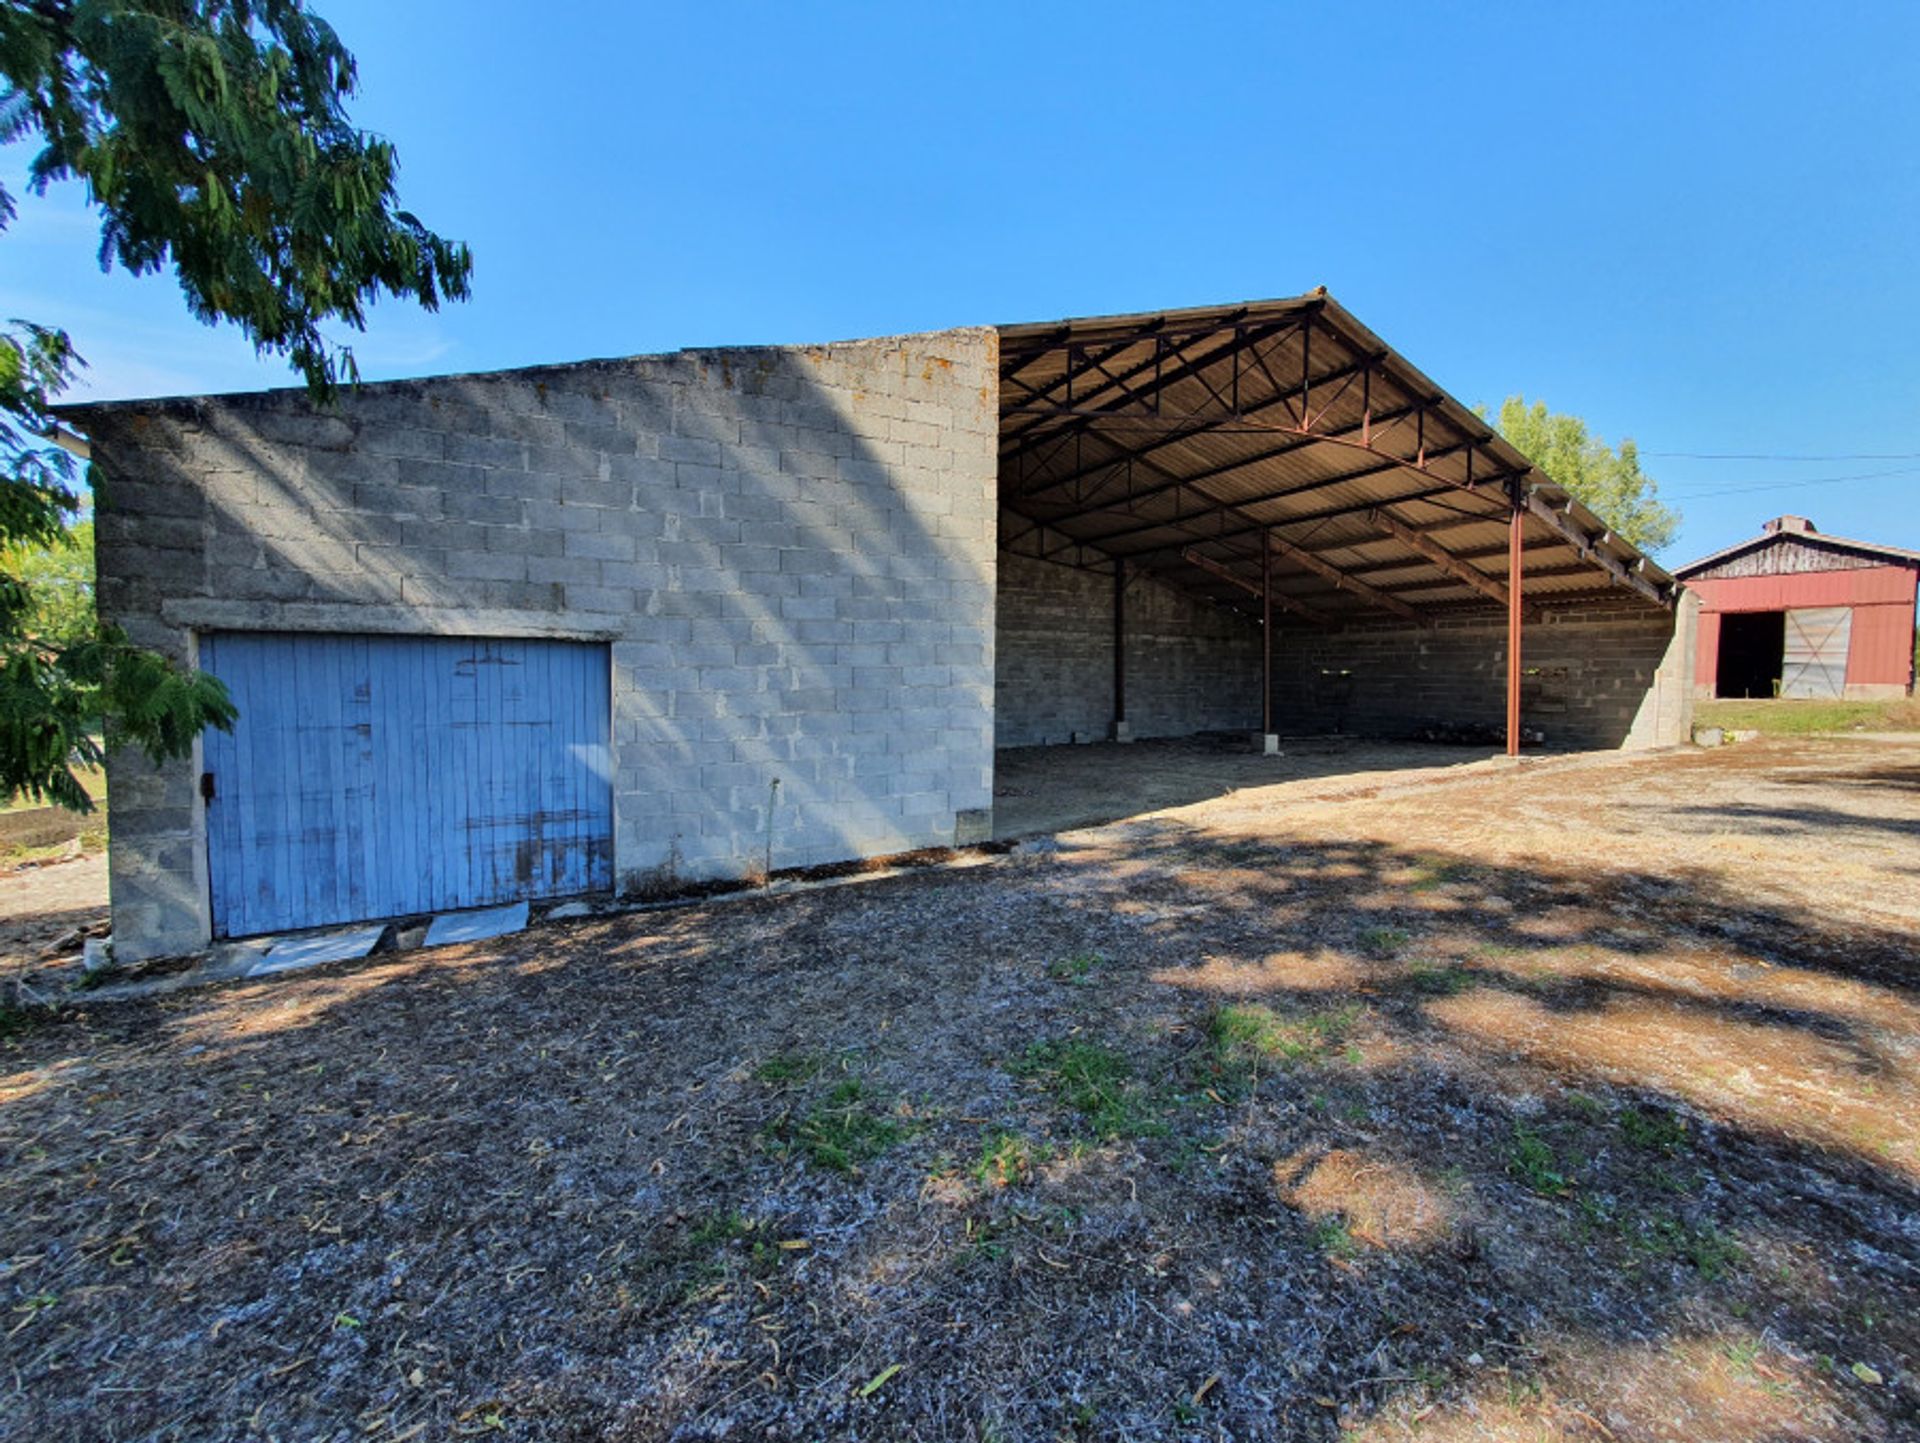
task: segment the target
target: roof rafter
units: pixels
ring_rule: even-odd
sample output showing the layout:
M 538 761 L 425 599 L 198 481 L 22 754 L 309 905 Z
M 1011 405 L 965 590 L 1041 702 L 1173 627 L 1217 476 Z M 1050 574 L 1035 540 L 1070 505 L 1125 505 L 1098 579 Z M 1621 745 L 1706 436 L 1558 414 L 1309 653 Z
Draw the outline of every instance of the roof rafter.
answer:
M 1345 590 L 1378 606 L 1417 624 L 1424 624 L 1425 618 L 1412 606 L 1332 565 L 1317 555 L 1268 532 L 1268 542 L 1276 552 L 1324 579 L 1339 590 Z
M 1263 596 L 1262 587 L 1240 576 L 1223 563 L 1206 556 L 1191 547 L 1182 552 L 1182 560 L 1256 597 Z M 1273 604 L 1320 625 L 1327 625 L 1330 618 L 1285 593 L 1273 592 L 1270 597 Z
M 1302 316 L 1292 316 L 1263 325 L 1237 326 L 1230 332 L 1231 340 L 1202 356 L 1185 358 L 1170 367 L 1163 367 L 1164 357 L 1159 354 L 1122 371 L 1116 383 L 1128 382 L 1150 369 L 1156 370 L 1152 389 L 1145 394 L 1154 395 L 1203 368 L 1215 364 L 1240 350 L 1302 323 Z M 1098 421 L 1140 397 L 1137 392 L 1125 392 L 1121 398 L 1069 418 L 1069 424 L 1056 432 L 1040 421 L 1012 435 L 1013 447 L 1002 450 L 1001 461 L 1003 472 L 1011 462 L 1033 450 L 1038 440 L 1077 435 L 1091 428 Z M 1111 391 L 1115 382 L 1099 388 Z
M 1376 508 L 1369 513 L 1369 520 L 1430 563 L 1445 575 L 1468 586 L 1504 607 L 1510 603 L 1509 587 L 1455 556 L 1425 534 L 1408 525 L 1384 508 Z M 1522 609 L 1525 614 L 1532 614 L 1531 607 Z

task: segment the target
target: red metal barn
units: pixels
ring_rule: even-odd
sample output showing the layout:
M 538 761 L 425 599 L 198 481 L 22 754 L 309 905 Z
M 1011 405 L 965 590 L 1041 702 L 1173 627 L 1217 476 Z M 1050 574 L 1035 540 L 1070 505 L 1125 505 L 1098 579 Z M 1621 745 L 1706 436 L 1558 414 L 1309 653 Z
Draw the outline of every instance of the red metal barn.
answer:
M 1695 688 L 1699 697 L 1885 698 L 1911 694 L 1914 682 L 1916 586 L 1920 578 L 1920 552 L 1819 534 L 1805 517 L 1783 516 L 1767 523 L 1763 534 L 1679 568 L 1673 573 L 1701 598 Z

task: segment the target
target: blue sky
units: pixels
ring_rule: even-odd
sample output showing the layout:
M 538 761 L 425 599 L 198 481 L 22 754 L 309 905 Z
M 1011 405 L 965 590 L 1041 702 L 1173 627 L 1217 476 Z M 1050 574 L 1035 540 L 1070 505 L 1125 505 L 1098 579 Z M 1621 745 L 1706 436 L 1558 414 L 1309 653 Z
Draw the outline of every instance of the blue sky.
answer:
M 1515 5 L 1243 6 L 563 4 L 532 26 L 526 6 L 483 0 L 320 0 L 362 67 L 356 119 L 399 144 L 404 204 L 475 249 L 474 300 L 436 315 L 388 305 L 356 346 L 365 375 L 380 378 L 727 343 L 792 342 L 1294 294 L 1321 284 L 1443 385 L 1476 404 L 1518 391 L 1583 415 L 1608 440 L 1631 435 L 1686 522 L 1670 565 L 1739 539 L 1782 510 L 1809 513 L 1823 530 L 1920 547 L 1920 5 Z M 287 384 L 285 368 L 187 317 L 171 280 L 99 273 L 96 225 L 73 190 L 31 199 L 0 245 L 0 313 L 65 325 L 92 364 L 82 395 L 123 396 Z M 12 185 L 24 153 L 0 155 Z

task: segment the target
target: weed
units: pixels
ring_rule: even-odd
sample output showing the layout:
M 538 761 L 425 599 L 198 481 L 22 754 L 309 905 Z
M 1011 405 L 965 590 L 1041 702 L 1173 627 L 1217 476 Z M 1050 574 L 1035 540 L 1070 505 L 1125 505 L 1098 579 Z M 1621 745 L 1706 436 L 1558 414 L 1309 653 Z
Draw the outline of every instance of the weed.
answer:
M 1757 1338 L 1748 1337 L 1734 1339 L 1725 1344 L 1723 1350 L 1734 1372 L 1743 1376 L 1751 1374 L 1763 1348 L 1762 1342 Z
M 769 1129 L 783 1149 L 798 1149 L 815 1165 L 843 1173 L 857 1173 L 861 1164 L 879 1157 L 907 1135 L 908 1130 L 858 1078 L 849 1078 L 841 1082 L 797 1119 L 785 1118 Z
M 1517 1120 L 1513 1125 L 1512 1140 L 1507 1151 L 1507 1171 L 1530 1189 L 1544 1196 L 1558 1197 L 1570 1192 L 1570 1183 L 1551 1146 L 1528 1124 Z
M 1665 1111 L 1653 1109 L 1644 1110 L 1629 1107 L 1620 1114 L 1618 1121 L 1624 1138 L 1634 1146 L 1671 1154 L 1680 1151 L 1687 1141 L 1686 1125 Z
M 1709 1281 L 1717 1281 L 1727 1276 L 1740 1262 L 1743 1252 L 1738 1243 L 1724 1234 L 1714 1223 L 1691 1224 L 1669 1213 L 1658 1213 L 1628 1234 L 1628 1243 L 1636 1250 L 1650 1256 L 1684 1260 Z
M 117 969 L 110 964 L 82 970 L 80 976 L 71 983 L 71 990 L 84 993 L 96 990 L 117 980 Z
M 1018 1076 L 1040 1079 L 1056 1102 L 1082 1115 L 1101 1138 L 1158 1136 L 1168 1131 L 1150 1094 L 1133 1081 L 1131 1068 L 1124 1055 L 1097 1043 L 1067 1038 L 1033 1044 L 1010 1069 Z
M 995 1218 L 976 1219 L 968 1218 L 966 1225 L 966 1244 L 960 1256 L 963 1263 L 992 1263 L 1002 1258 L 1008 1251 L 1007 1245 L 999 1239 L 1008 1231 L 1010 1224 Z
M 1411 934 L 1403 929 L 1386 926 L 1374 926 L 1362 930 L 1358 936 L 1364 950 L 1377 957 L 1385 959 L 1395 957 L 1411 939 Z
M 1414 876 L 1409 885 L 1415 892 L 1429 892 L 1448 884 L 1469 877 L 1471 869 L 1463 863 L 1435 857 L 1421 858 L 1414 868 Z
M 1339 1219 L 1326 1219 L 1316 1224 L 1312 1235 L 1315 1246 L 1331 1257 L 1350 1260 L 1358 1251 L 1358 1245 L 1346 1224 Z
M 28 1031 L 34 1019 L 29 1012 L 8 1002 L 0 1001 L 0 1041 Z
M 1090 980 L 1091 975 L 1096 969 L 1105 965 L 1105 959 L 1096 953 L 1082 952 L 1058 959 L 1048 964 L 1047 975 L 1053 980 L 1071 984 L 1083 984 Z
M 1598 1099 L 1587 1093 L 1576 1090 L 1569 1090 L 1564 1096 L 1564 1101 L 1570 1110 L 1591 1121 L 1599 1121 L 1606 1117 L 1607 1111 L 1606 1105 Z
M 983 1186 L 1002 1188 L 1022 1185 L 1031 1181 L 1035 1167 L 1045 1162 L 1050 1153 L 1045 1143 L 1036 1143 L 1020 1134 L 1003 1130 L 996 1130 L 988 1135 L 983 1144 L 981 1157 L 971 1170 L 974 1180 Z
M 724 1244 L 745 1235 L 753 1224 L 737 1209 L 710 1213 L 703 1216 L 687 1231 L 686 1240 L 688 1247 L 704 1251 Z
M 1230 1004 L 1216 1009 L 1207 1020 L 1206 1031 L 1216 1066 L 1229 1075 L 1266 1059 L 1292 1063 L 1317 1061 L 1337 1049 L 1361 1012 L 1357 1005 L 1333 1011 L 1287 1017 L 1261 1004 Z
M 1509 1408 L 1528 1408 L 1539 1405 L 1545 1396 L 1544 1383 L 1536 1377 L 1519 1375 L 1507 1370 L 1505 1378 L 1505 1400 Z
M 1738 1243 L 1724 1234 L 1712 1222 L 1686 1229 L 1684 1251 L 1687 1258 L 1701 1275 L 1711 1281 L 1720 1280 L 1736 1268 L 1744 1254 Z
M 1657 1164 L 1647 1166 L 1644 1175 L 1647 1185 L 1659 1191 L 1675 1194 L 1686 1194 L 1698 1183 L 1698 1173 L 1693 1184 L 1671 1169 Z
M 759 1081 L 772 1085 L 796 1084 L 810 1080 L 821 1070 L 822 1060 L 811 1053 L 776 1053 L 760 1064 L 754 1075 Z
M 1477 980 L 1472 973 L 1460 966 L 1452 964 L 1440 965 L 1420 963 L 1409 966 L 1406 977 L 1415 990 L 1432 995 L 1448 996 L 1457 995 L 1475 986 Z
M 1582 1232 L 1590 1234 L 1610 1229 L 1615 1221 L 1615 1214 L 1610 1203 L 1592 1194 L 1582 1194 L 1576 1200 L 1577 1215 Z

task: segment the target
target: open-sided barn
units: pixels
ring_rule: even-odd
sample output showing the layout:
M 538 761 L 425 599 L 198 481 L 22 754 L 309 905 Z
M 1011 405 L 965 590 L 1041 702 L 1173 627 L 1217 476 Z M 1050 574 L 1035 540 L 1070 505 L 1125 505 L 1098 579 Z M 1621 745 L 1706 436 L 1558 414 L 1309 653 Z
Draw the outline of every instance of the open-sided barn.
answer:
M 1880 699 L 1910 694 L 1914 680 L 1916 583 L 1920 580 L 1920 552 L 1821 534 L 1806 517 L 1786 515 L 1767 523 L 1762 534 L 1679 568 L 1676 574 L 1701 600 L 1695 680 L 1699 697 L 1745 698 L 1758 697 Z
M 105 477 L 97 512 L 101 609 L 139 640 L 224 678 L 242 710 L 238 726 L 177 767 L 116 755 L 110 776 L 115 941 L 123 958 L 192 949 L 220 937 L 592 891 L 633 891 L 988 838 L 996 747 L 1217 730 L 1406 734 L 1425 726 L 1541 733 L 1555 747 L 1648 746 L 1684 738 L 1692 692 L 1692 606 L 1672 581 L 1322 291 L 1292 300 L 790 348 L 739 348 L 367 385 L 321 411 L 297 391 L 72 407 Z

